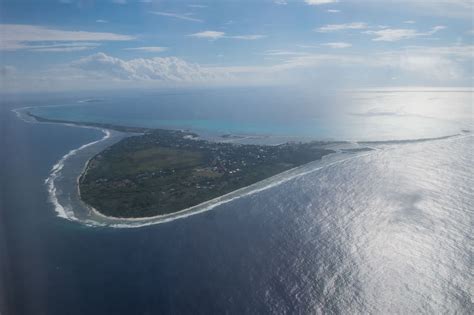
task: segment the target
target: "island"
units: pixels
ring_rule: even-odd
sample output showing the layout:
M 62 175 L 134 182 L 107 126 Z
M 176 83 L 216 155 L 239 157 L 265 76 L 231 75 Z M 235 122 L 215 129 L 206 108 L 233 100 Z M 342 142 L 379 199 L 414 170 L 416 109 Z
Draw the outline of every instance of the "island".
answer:
M 319 159 L 333 151 L 326 148 L 327 142 L 293 142 L 276 145 L 239 144 L 202 140 L 196 133 L 180 130 L 173 130 L 138 128 L 95 123 L 72 122 L 42 118 L 29 113 L 29 115 L 40 121 L 70 123 L 95 127 L 113 129 L 124 132 L 138 133 L 121 140 L 91 158 L 78 181 L 81 200 L 105 216 L 121 218 L 140 218 L 171 214 L 197 205 L 258 182 L 283 172 Z

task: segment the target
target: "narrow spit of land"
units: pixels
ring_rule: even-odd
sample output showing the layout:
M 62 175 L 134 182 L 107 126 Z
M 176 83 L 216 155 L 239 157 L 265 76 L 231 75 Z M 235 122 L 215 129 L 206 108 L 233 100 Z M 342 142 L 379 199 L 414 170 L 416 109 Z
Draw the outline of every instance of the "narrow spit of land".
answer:
M 141 134 L 123 139 L 90 159 L 84 173 L 80 176 L 79 185 L 81 199 L 104 215 L 125 218 L 138 218 L 169 214 L 191 207 L 255 183 L 288 170 L 319 159 L 334 151 L 323 148 L 328 142 L 287 143 L 275 146 L 234 144 L 202 140 L 194 133 L 183 131 L 127 127 L 107 124 L 74 122 L 41 118 L 30 113 L 36 120 L 46 122 L 69 123 Z

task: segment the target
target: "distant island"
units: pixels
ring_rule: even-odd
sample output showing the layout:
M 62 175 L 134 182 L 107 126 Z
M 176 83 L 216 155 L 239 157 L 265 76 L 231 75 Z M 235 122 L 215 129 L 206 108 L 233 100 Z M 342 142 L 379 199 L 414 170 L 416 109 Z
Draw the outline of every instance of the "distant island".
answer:
M 27 113 L 39 121 L 48 122 L 66 123 L 118 130 L 124 132 L 141 133 L 121 140 L 90 159 L 79 180 L 79 188 L 81 199 L 96 210 L 106 216 L 125 218 L 141 218 L 174 213 L 202 203 L 255 183 L 285 171 L 319 159 L 334 151 L 323 148 L 325 142 L 287 143 L 274 146 L 264 145 L 234 144 L 201 140 L 195 133 L 183 131 L 126 127 L 107 124 L 74 122 L 46 119 Z

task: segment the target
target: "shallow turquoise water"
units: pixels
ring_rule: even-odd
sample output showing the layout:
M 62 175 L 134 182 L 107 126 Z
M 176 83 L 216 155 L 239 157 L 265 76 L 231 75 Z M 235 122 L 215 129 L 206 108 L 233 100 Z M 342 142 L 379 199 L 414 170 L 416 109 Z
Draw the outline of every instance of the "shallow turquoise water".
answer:
M 129 97 L 107 97 L 98 102 L 85 103 L 73 102 L 61 106 L 37 107 L 30 112 L 46 118 L 75 121 L 106 123 L 131 126 L 157 128 L 188 129 L 203 133 L 222 134 L 269 135 L 301 138 L 347 140 L 385 140 L 412 139 L 438 137 L 459 133 L 463 129 L 472 129 L 472 92 L 366 92 L 340 93 L 322 97 L 300 95 L 294 91 L 280 91 L 274 90 L 270 93 L 259 91 L 248 93 L 233 90 L 227 93 L 218 93 L 214 91 L 191 92 L 179 94 L 151 94 Z
M 474 137 L 468 133 L 448 139 L 373 145 L 377 148 L 365 155 L 309 173 L 253 195 L 220 205 L 211 211 L 166 223 L 137 229 L 92 228 L 57 217 L 44 183 L 55 163 L 71 150 L 102 137 L 99 131 L 54 124 L 29 124 L 18 119 L 13 112 L 0 108 L 1 145 L 0 158 L 0 290 L 0 308 L 4 314 L 221 314 L 316 314 L 472 314 L 473 277 L 472 272 L 472 228 L 474 175 L 472 165 Z M 445 111 L 444 118 L 456 120 L 456 111 Z M 427 108 L 425 115 L 441 110 Z M 458 128 L 466 120 L 458 119 Z

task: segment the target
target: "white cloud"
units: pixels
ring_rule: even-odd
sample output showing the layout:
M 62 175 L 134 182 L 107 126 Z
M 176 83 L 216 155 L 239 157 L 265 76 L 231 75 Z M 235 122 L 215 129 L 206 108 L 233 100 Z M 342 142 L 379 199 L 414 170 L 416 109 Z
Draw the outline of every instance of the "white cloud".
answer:
M 328 43 L 325 43 L 321 45 L 329 47 L 331 48 L 335 48 L 339 49 L 352 47 L 352 44 L 343 42 L 332 42 Z
M 414 38 L 415 37 L 420 36 L 422 35 L 415 30 L 411 29 L 382 29 L 384 30 L 374 31 L 368 31 L 365 33 L 369 34 L 374 35 L 377 37 L 372 40 L 375 41 L 398 41 L 398 40 Z
M 361 22 L 353 22 L 355 23 L 337 24 L 331 24 L 315 29 L 315 31 L 320 32 L 330 32 L 346 30 L 366 29 L 369 26 L 365 23 Z
M 311 5 L 318 5 L 334 3 L 338 2 L 338 0 L 304 0 L 306 4 Z
M 16 68 L 10 65 L 5 65 L 0 68 L 0 77 L 5 77 L 10 76 L 16 73 Z
M 165 51 L 169 48 L 165 47 L 155 46 L 145 46 L 143 47 L 137 47 L 129 48 L 125 48 L 125 50 L 130 50 L 137 51 L 150 52 L 157 53 Z
M 318 53 L 314 54 L 310 54 L 302 56 L 295 56 L 288 59 L 284 64 L 274 67 L 274 69 L 281 70 L 287 70 L 297 68 L 318 67 L 322 65 L 335 65 L 340 66 L 344 65 L 359 64 L 363 62 L 364 58 L 360 56 L 349 55 L 339 54 L 321 54 Z
M 101 45 L 97 43 L 79 42 L 73 42 L 71 43 L 48 44 L 46 45 L 38 45 L 36 44 L 28 46 L 28 50 L 36 52 L 70 52 L 87 50 L 96 48 Z
M 288 4 L 286 0 L 274 0 L 273 2 L 278 5 L 286 5 Z
M 308 71 L 313 68 L 325 67 L 327 66 L 331 69 L 348 69 L 351 67 L 361 67 L 364 69 L 378 69 L 378 73 L 385 73 L 379 69 L 389 69 L 409 80 L 417 80 L 424 83 L 450 82 L 464 78 L 470 74 L 465 65 L 473 61 L 473 57 L 474 46 L 470 45 L 461 45 L 457 46 L 445 46 L 435 47 L 417 46 L 409 47 L 399 50 L 388 51 L 383 53 L 361 54 L 303 54 L 281 51 L 280 55 L 289 57 L 282 63 L 265 67 L 236 67 L 230 68 L 227 70 L 236 73 L 250 73 L 255 72 L 266 73 L 272 76 L 277 72 L 289 72 L 299 69 L 304 69 Z M 280 51 L 267 51 L 267 54 L 273 54 L 278 55 Z
M 196 64 L 189 63 L 181 59 L 174 57 L 158 57 L 147 59 L 142 58 L 129 60 L 128 61 L 117 58 L 101 53 L 97 53 L 81 59 L 72 63 L 71 66 L 91 74 L 96 78 L 121 80 L 130 81 L 151 81 L 174 82 L 190 82 L 211 80 L 215 78 L 215 74 L 211 71 Z
M 474 0 L 388 0 L 384 1 L 378 0 L 353 0 L 352 2 L 363 5 L 375 6 L 373 8 L 383 8 L 389 12 L 392 10 L 395 12 L 401 9 L 412 12 L 417 16 L 435 16 L 467 19 L 471 20 L 474 8 Z M 347 3 L 351 1 L 346 0 Z
M 268 56 L 293 56 L 302 55 L 306 55 L 309 53 L 301 52 L 292 51 L 282 50 L 268 50 L 264 52 L 263 55 Z
M 458 79 L 463 76 L 463 70 L 461 65 L 449 57 L 432 53 L 427 53 L 420 51 L 409 50 L 402 52 L 399 51 L 395 52 L 380 53 L 374 60 L 374 65 L 377 65 L 388 68 L 392 68 L 396 70 L 400 70 L 411 77 L 415 77 L 439 81 L 446 81 Z
M 437 32 L 446 28 L 445 26 L 434 26 L 431 31 L 425 32 L 419 32 L 413 29 L 390 29 L 390 28 L 374 31 L 365 31 L 366 34 L 374 35 L 375 37 L 372 41 L 385 41 L 392 42 L 406 39 L 410 39 L 422 36 L 427 36 L 435 34 Z
M 330 13 L 339 13 L 342 11 L 335 9 L 328 9 L 327 12 Z
M 169 17 L 173 18 L 178 19 L 195 22 L 203 22 L 203 20 L 196 18 L 192 17 L 192 15 L 191 13 L 181 14 L 168 12 L 154 11 L 150 11 L 150 13 L 155 15 Z
M 406 24 L 414 24 L 417 22 L 413 20 L 407 20 L 403 22 Z
M 437 46 L 433 47 L 419 46 L 407 46 L 406 50 L 414 53 L 423 54 L 427 54 L 446 57 L 454 57 L 458 60 L 465 60 L 474 59 L 474 45 L 454 45 L 452 46 Z
M 264 35 L 258 34 L 242 35 L 238 35 L 228 36 L 224 33 L 226 32 L 207 30 L 209 31 L 204 31 L 188 35 L 188 36 L 193 37 L 212 40 L 215 40 L 223 38 L 233 39 L 244 40 L 256 40 L 261 39 L 267 37 Z
M 0 24 L 0 50 L 8 50 L 31 49 L 32 43 L 45 42 L 59 42 L 90 41 L 126 41 L 134 39 L 133 36 L 111 33 L 79 31 L 67 31 L 31 25 L 9 24 Z
M 189 4 L 188 7 L 193 8 L 206 8 L 207 6 L 208 5 L 193 4 Z
M 108 21 L 103 19 L 98 19 L 97 18 L 96 23 L 108 23 Z
M 224 37 L 225 33 L 223 32 L 217 31 L 213 31 L 207 30 L 209 31 L 204 31 L 188 35 L 188 36 L 192 37 L 208 39 L 212 40 L 216 40 L 220 38 Z
M 75 89 L 121 88 L 126 87 L 155 88 L 161 86 L 192 85 L 241 85 L 306 82 L 320 79 L 322 84 L 344 82 L 346 75 L 353 78 L 355 86 L 361 86 L 365 84 L 391 84 L 393 76 L 410 85 L 424 85 L 437 84 L 449 85 L 458 84 L 465 85 L 472 82 L 473 45 L 455 45 L 434 47 L 422 46 L 410 46 L 381 53 L 332 53 L 328 54 L 296 52 L 279 50 L 267 51 L 264 55 L 282 57 L 273 59 L 276 63 L 259 66 L 250 65 L 238 66 L 202 66 L 174 57 L 158 58 L 142 58 L 126 60 L 100 53 L 94 54 L 63 66 L 57 65 L 46 70 L 26 72 L 17 72 L 13 69 L 0 69 L 6 73 L 14 73 L 7 78 L 2 77 L 2 89 L 6 91 L 37 91 Z M 369 81 L 365 81 L 367 72 L 371 73 Z
M 416 10 L 419 14 L 424 15 L 435 15 L 444 17 L 448 17 L 465 18 L 472 19 L 472 15 L 474 8 L 474 0 L 405 0 L 393 0 L 392 3 L 400 7 L 404 7 Z M 379 2 L 379 0 L 370 0 L 374 2 L 376 1 Z
M 447 29 L 446 28 L 446 26 L 439 25 L 441 26 L 437 26 L 433 27 L 431 31 L 426 34 L 429 34 L 430 35 L 435 33 L 441 30 Z
M 261 39 L 267 37 L 264 35 L 237 35 L 235 36 L 228 36 L 227 38 L 237 39 L 246 40 L 256 40 Z

